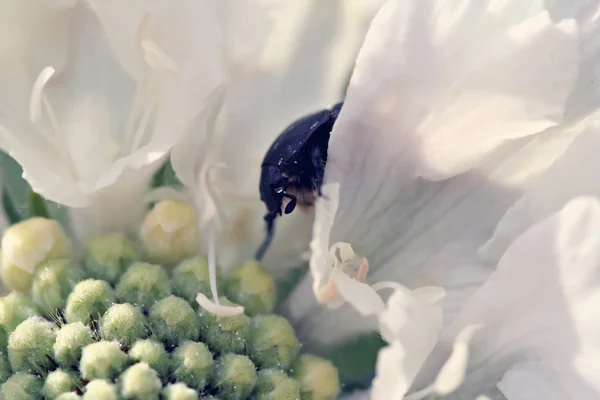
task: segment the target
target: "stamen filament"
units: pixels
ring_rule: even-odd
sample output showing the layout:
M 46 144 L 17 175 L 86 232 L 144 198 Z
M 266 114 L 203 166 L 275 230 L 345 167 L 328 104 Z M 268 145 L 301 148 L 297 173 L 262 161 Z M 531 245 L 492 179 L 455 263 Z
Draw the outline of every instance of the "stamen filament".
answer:
M 30 120 L 33 122 L 39 121 L 41 117 L 42 106 L 43 98 L 43 91 L 46 85 L 51 78 L 55 74 L 55 69 L 50 66 L 45 66 L 40 73 L 34 83 L 30 99 Z
M 156 70 L 167 72 L 173 75 L 180 75 L 180 68 L 173 58 L 169 57 L 153 40 L 142 40 L 140 44 L 144 51 L 144 58 L 150 67 Z

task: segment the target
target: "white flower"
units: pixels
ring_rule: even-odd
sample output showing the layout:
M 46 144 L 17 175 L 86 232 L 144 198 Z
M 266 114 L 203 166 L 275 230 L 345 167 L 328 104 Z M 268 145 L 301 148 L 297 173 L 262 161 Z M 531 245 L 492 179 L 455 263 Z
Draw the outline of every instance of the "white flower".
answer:
M 545 2 L 497 1 L 387 1 L 374 19 L 358 57 L 344 105 L 331 135 L 322 199 L 317 200 L 310 267 L 312 273 L 288 300 L 286 310 L 299 328 L 299 336 L 308 343 L 324 347 L 377 327 L 374 319 L 361 320 L 350 306 L 328 311 L 313 300 L 315 295 L 332 308 L 340 305 L 321 296 L 330 284 L 347 285 L 352 279 L 338 280 L 343 274 L 333 274 L 330 251 L 332 244 L 348 243 L 359 256 L 367 258 L 370 269 L 366 282 L 397 281 L 411 289 L 427 286 L 442 286 L 448 293 L 444 305 L 444 320 L 448 323 L 493 270 L 495 263 L 480 259 L 479 249 L 492 235 L 502 216 L 584 130 L 598 106 L 596 74 L 598 47 L 594 42 L 598 2 L 576 2 L 569 7 L 558 1 L 547 7 Z M 360 302 L 381 307 L 366 290 L 352 295 L 353 306 Z M 564 200 L 546 213 L 551 213 L 564 204 Z
M 597 198 L 582 197 L 572 200 L 560 211 L 534 226 L 516 239 L 501 258 L 496 270 L 469 300 L 447 329 L 440 331 L 440 314 L 435 314 L 435 306 L 430 306 L 405 290 L 397 290 L 389 299 L 386 311 L 379 315 L 382 334 L 391 345 L 380 351 L 377 365 L 377 374 L 369 398 L 374 400 L 404 397 L 412 389 L 406 399 L 425 398 L 434 394 L 456 399 L 597 399 L 600 392 L 600 372 L 596 365 L 600 355 L 599 343 L 600 325 L 596 322 L 595 311 L 600 300 L 600 201 Z M 431 339 L 441 337 L 434 350 Z M 434 315 L 423 307 L 433 307 Z M 419 370 L 422 370 L 414 383 L 413 380 Z
M 36 192 L 51 200 L 70 207 L 74 230 L 84 239 L 94 232 L 137 227 L 144 210 L 143 197 L 153 173 L 202 107 L 205 99 L 224 80 L 220 23 L 207 1 L 177 0 L 173 2 L 134 0 L 125 2 L 114 0 L 7 0 L 0 5 L 0 146 L 21 164 L 24 176 Z
M 258 189 L 260 165 L 267 149 L 280 132 L 293 121 L 309 112 L 326 107 L 341 99 L 358 49 L 363 39 L 370 20 L 382 0 L 365 1 L 324 2 L 312 0 L 290 2 L 274 3 L 270 11 L 272 25 L 263 43 L 254 40 L 255 52 L 245 57 L 244 64 L 233 58 L 230 77 L 222 91 L 215 91 L 197 121 L 194 129 L 180 141 L 171 154 L 173 168 L 190 193 L 198 210 L 205 248 L 213 271 L 217 260 L 222 267 L 228 268 L 251 259 L 264 236 L 264 205 L 260 200 Z M 300 263 L 310 236 L 312 217 L 300 211 L 277 226 L 277 237 L 264 261 L 277 275 Z M 245 15 L 246 24 L 253 25 L 252 15 Z

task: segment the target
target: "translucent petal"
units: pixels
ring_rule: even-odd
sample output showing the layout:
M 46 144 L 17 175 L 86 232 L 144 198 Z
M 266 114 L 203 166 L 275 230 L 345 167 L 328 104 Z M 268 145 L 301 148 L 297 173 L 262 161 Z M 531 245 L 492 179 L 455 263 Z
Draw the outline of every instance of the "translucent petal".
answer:
M 410 388 L 413 380 L 435 345 L 442 327 L 442 311 L 440 305 L 427 305 L 414 296 L 409 290 L 404 289 L 395 291 L 390 298 L 386 310 L 378 317 L 382 336 L 391 344 L 379 352 L 376 370 L 376 377 L 373 382 L 372 397 L 375 400 L 379 399 L 402 398 Z
M 313 237 L 311 271 L 321 270 L 319 280 L 328 275 L 320 261 L 332 242 L 350 242 L 358 253 L 368 258 L 372 269 L 371 280 L 398 280 L 408 287 L 442 286 L 449 292 L 445 303 L 447 321 L 460 309 L 460 305 L 486 278 L 494 266 L 480 264 L 474 252 L 490 235 L 499 219 L 519 195 L 520 187 L 528 183 L 568 146 L 568 138 L 557 127 L 535 136 L 539 131 L 560 122 L 578 70 L 578 41 L 573 21 L 551 22 L 540 1 L 523 6 L 519 1 L 481 2 L 464 0 L 388 2 L 377 15 L 361 50 L 343 109 L 331 135 L 324 187 L 339 184 L 339 207 L 329 204 L 336 194 L 328 193 L 317 205 Z M 343 310 L 336 315 L 316 311 L 303 288 L 288 301 L 296 305 L 295 320 L 316 341 L 335 341 L 366 327 L 358 327 L 350 312 Z M 334 217 L 332 229 L 326 228 Z M 560 57 L 559 65 L 552 60 Z
M 588 167 L 597 160 L 597 149 L 600 144 L 600 126 L 594 125 L 585 129 L 574 141 L 564 154 L 549 167 L 536 183 L 531 185 L 524 194 L 507 212 L 499 223 L 492 238 L 480 249 L 481 255 L 491 262 L 497 262 L 509 245 L 520 235 L 532 225 L 559 210 L 570 198 L 580 195 L 592 195 L 600 198 L 600 188 L 597 184 L 600 180 L 600 172 L 595 168 Z
M 597 233 L 600 228 L 600 203 L 596 198 L 581 197 L 569 202 L 562 210 L 528 230 L 511 245 L 501 259 L 497 269 L 466 305 L 443 337 L 449 337 L 469 324 L 483 324 L 483 329 L 474 337 L 466 380 L 458 391 L 464 395 L 477 395 L 478 390 L 500 382 L 499 388 L 509 399 L 542 398 L 550 391 L 567 393 L 569 398 L 588 399 L 597 398 L 600 391 L 600 369 L 596 363 L 600 353 L 600 328 L 595 319 L 595 306 L 600 300 L 600 238 Z M 439 347 L 436 352 L 447 352 L 447 344 Z M 520 386 L 524 379 L 529 379 L 525 389 Z

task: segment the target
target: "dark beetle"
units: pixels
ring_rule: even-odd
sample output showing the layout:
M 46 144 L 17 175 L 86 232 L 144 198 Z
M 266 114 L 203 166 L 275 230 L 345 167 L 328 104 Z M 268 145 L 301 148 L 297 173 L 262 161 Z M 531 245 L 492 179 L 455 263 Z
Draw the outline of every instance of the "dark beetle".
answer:
M 259 187 L 261 199 L 265 204 L 268 211 L 264 218 L 266 222 L 266 236 L 255 256 L 257 260 L 261 260 L 269 246 L 274 234 L 274 221 L 276 217 L 282 215 L 282 204 L 284 198 L 290 199 L 283 211 L 287 214 L 291 213 L 298 204 L 301 208 L 313 206 L 317 195 L 321 196 L 321 187 L 327 156 L 328 143 L 333 125 L 339 114 L 343 103 L 338 103 L 330 109 L 317 112 L 299 119 L 287 127 L 274 142 L 268 150 L 261 165 L 261 175 Z

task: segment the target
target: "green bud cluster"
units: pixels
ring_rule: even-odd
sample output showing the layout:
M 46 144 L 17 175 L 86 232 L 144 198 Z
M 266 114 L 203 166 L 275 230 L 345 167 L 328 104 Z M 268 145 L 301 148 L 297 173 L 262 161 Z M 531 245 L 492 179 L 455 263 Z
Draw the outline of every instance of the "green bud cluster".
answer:
M 283 318 L 273 314 L 276 296 L 274 278 L 258 262 L 250 262 L 218 278 L 219 289 L 228 296 L 220 299 L 221 305 L 242 305 L 246 311 L 243 315 L 217 316 L 201 308 L 196 301 L 197 293 L 211 295 L 207 262 L 201 256 L 183 260 L 170 269 L 143 261 L 135 244 L 122 234 L 110 234 L 93 239 L 84 251 L 83 266 L 64 258 L 50 258 L 40 263 L 31 274 L 31 285 L 28 293 L 14 292 L 0 298 L 0 398 L 13 399 L 92 400 L 151 399 L 180 400 L 277 400 L 333 400 L 339 392 L 337 372 L 330 363 L 317 357 L 300 354 L 300 346 L 292 326 Z M 306 372 L 314 368 L 323 376 L 315 377 Z

